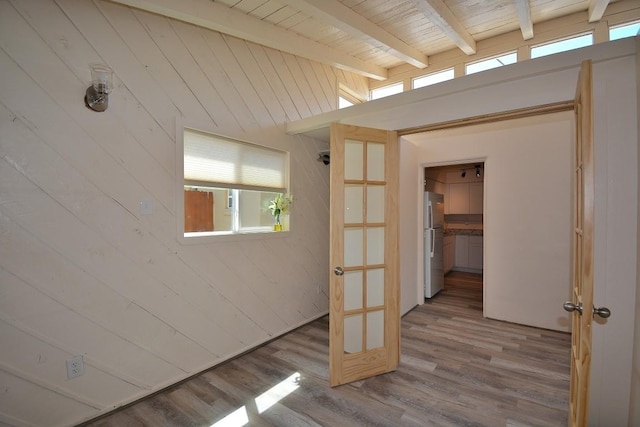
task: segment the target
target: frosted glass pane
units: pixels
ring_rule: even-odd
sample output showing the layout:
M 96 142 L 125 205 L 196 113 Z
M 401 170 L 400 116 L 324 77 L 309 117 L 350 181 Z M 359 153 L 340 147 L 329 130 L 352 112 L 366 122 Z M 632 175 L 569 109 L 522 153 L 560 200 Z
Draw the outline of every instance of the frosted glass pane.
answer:
M 384 160 L 384 152 L 385 144 L 368 143 L 367 148 L 367 181 L 384 181 L 385 177 Z
M 373 186 L 369 185 L 367 188 L 367 223 L 375 223 L 384 222 L 385 194 L 385 187 L 378 185 Z
M 361 271 L 344 272 L 344 311 L 348 310 L 361 309 L 363 302 L 363 272 Z
M 352 185 L 346 184 L 344 191 L 345 202 L 344 221 L 346 223 L 361 223 L 364 221 L 363 216 L 363 185 Z
M 367 228 L 367 265 L 382 264 L 384 263 L 384 227 L 376 227 L 372 228 Z
M 345 140 L 345 165 L 344 178 L 347 180 L 363 180 L 363 172 L 364 168 L 363 163 L 363 144 L 361 141 L 349 140 Z
M 380 306 L 384 304 L 384 269 L 374 269 L 367 271 L 367 307 Z
M 384 310 L 377 310 L 379 311 L 367 312 L 367 325 L 366 348 L 368 350 L 379 348 L 384 346 Z
M 348 354 L 360 352 L 362 351 L 362 339 L 363 335 L 362 314 L 356 314 L 358 315 L 346 316 L 344 319 L 344 352 Z
M 363 248 L 363 228 L 344 228 L 344 267 L 358 266 L 362 266 L 364 261 Z

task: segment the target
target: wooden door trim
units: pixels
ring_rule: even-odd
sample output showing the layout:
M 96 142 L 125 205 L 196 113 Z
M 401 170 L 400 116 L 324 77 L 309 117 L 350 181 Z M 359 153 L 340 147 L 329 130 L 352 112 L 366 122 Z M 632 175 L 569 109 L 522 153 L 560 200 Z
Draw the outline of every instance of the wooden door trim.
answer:
M 333 277 L 334 261 L 344 256 L 344 235 L 340 231 L 344 226 L 344 222 L 340 223 L 336 223 L 333 215 L 330 215 L 330 252 L 329 256 L 330 262 L 330 270 L 329 315 L 330 336 L 329 338 L 330 378 L 331 386 L 337 385 L 331 379 L 331 371 L 343 372 L 343 358 L 332 357 L 335 354 L 344 354 L 344 341 L 332 338 L 335 333 L 331 330 L 334 325 L 342 325 L 344 320 L 344 312 L 342 308 L 344 305 L 344 295 L 342 287 L 337 286 L 335 278 Z M 332 155 L 330 181 L 330 189 L 338 188 L 343 185 L 344 177 L 344 162 L 345 148 L 343 144 L 331 144 Z M 331 139 L 337 138 L 343 141 L 344 137 L 344 128 L 335 124 L 331 124 Z M 344 199 L 331 197 L 331 208 L 340 212 L 344 212 Z M 333 171 L 340 171 L 340 174 Z
M 590 371 L 592 348 L 593 290 L 594 280 L 593 273 L 595 179 L 593 151 L 593 113 L 592 90 L 592 70 L 591 61 L 587 60 L 582 63 L 576 90 L 575 101 L 576 131 L 574 193 L 574 223 L 572 279 L 572 303 L 582 305 L 582 314 L 572 313 L 571 383 L 569 415 L 569 426 L 587 426 L 589 401 Z
M 399 200 L 399 169 L 400 163 L 399 136 L 397 132 L 388 132 L 388 143 L 395 139 L 395 149 L 386 151 L 386 165 L 396 165 L 395 173 L 385 174 L 388 188 L 392 188 L 398 191 L 388 191 L 386 195 L 388 201 L 385 207 L 385 217 L 386 225 L 385 232 L 386 258 L 385 283 L 395 283 L 394 287 L 385 286 L 385 299 L 387 307 L 385 311 L 385 317 L 393 316 L 396 322 L 385 321 L 385 337 L 396 337 L 397 341 L 391 346 L 397 350 L 387 354 L 389 366 L 398 367 L 400 356 L 401 323 L 400 318 L 400 273 L 399 254 L 400 250 L 399 237 L 399 215 L 400 211 Z

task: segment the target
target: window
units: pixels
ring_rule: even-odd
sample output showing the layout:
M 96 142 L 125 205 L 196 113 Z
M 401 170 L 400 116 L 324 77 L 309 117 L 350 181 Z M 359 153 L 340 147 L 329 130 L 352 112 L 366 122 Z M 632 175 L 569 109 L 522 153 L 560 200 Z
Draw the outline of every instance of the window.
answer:
M 531 57 L 532 59 L 553 54 L 567 51 L 591 45 L 593 44 L 593 34 L 591 33 L 560 40 L 533 47 L 531 49 Z
M 267 232 L 273 231 L 274 219 L 267 207 L 276 195 L 287 192 L 288 180 L 288 153 L 184 127 L 182 144 L 183 166 L 182 182 L 179 188 L 184 212 L 179 221 L 180 234 L 186 238 L 244 233 Z
M 362 103 L 366 100 L 367 93 L 367 89 L 355 90 L 340 82 L 339 84 L 338 97 L 338 108 L 340 109 Z
M 348 107 L 354 105 L 354 103 L 342 96 L 339 96 L 338 101 L 338 108 L 340 109 Z
M 446 70 L 440 71 L 412 79 L 412 88 L 415 89 L 431 85 L 445 81 L 450 80 L 454 78 L 454 70 L 455 69 L 451 68 Z
M 373 100 L 385 97 L 399 93 L 403 92 L 403 85 L 402 81 L 397 83 L 386 86 L 370 90 L 370 99 Z
M 517 62 L 517 52 L 512 52 L 498 56 L 467 64 L 466 63 L 465 72 L 467 75 L 472 74 L 491 69 L 500 67 L 506 65 L 512 64 Z
M 636 36 L 636 35 L 640 34 L 640 21 L 637 22 L 624 24 L 619 26 L 611 27 L 609 31 L 609 39 L 612 40 L 622 39 L 623 38 Z

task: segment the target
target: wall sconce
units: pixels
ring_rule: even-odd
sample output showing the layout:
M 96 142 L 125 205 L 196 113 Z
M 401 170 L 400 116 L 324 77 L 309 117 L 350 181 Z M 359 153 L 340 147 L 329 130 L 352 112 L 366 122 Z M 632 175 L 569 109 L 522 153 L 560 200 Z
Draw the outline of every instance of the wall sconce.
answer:
M 106 110 L 108 106 L 108 95 L 113 89 L 113 72 L 111 68 L 102 64 L 90 64 L 92 85 L 86 89 L 85 102 L 87 107 L 95 111 L 101 112 Z

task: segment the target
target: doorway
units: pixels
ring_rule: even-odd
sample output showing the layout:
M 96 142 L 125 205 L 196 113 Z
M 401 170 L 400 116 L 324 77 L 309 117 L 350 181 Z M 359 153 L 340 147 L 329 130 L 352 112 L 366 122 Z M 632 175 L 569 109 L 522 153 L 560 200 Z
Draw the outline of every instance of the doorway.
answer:
M 424 168 L 424 201 L 425 223 L 428 219 L 427 199 L 430 194 L 442 195 L 444 203 L 443 238 L 434 240 L 433 245 L 428 245 L 429 233 L 425 227 L 425 254 L 422 259 L 425 282 L 425 302 L 437 297 L 437 290 L 446 286 L 447 282 L 446 277 L 453 273 L 465 273 L 470 275 L 476 284 L 481 283 L 479 289 L 482 293 L 483 273 L 483 239 L 484 187 L 485 165 L 483 161 L 461 163 L 438 166 L 428 166 Z
M 460 159 L 472 159 L 465 164 L 484 159 L 483 194 L 483 297 L 485 317 L 566 332 L 570 328 L 568 316 L 556 302 L 566 299 L 569 293 L 571 240 L 571 169 L 573 132 L 574 121 L 571 111 L 454 129 L 440 130 L 403 136 L 405 155 L 400 154 L 404 161 L 412 161 L 422 179 L 425 167 L 461 164 Z M 420 197 L 424 192 L 424 179 L 417 181 L 408 171 L 402 181 L 407 187 L 414 185 L 414 197 Z M 414 202 L 417 213 L 416 223 L 419 229 L 422 223 L 422 203 Z M 415 241 L 419 254 L 415 259 L 417 271 L 423 254 L 422 243 Z M 463 171 L 457 170 L 459 178 Z M 407 265 L 401 265 L 404 272 Z

